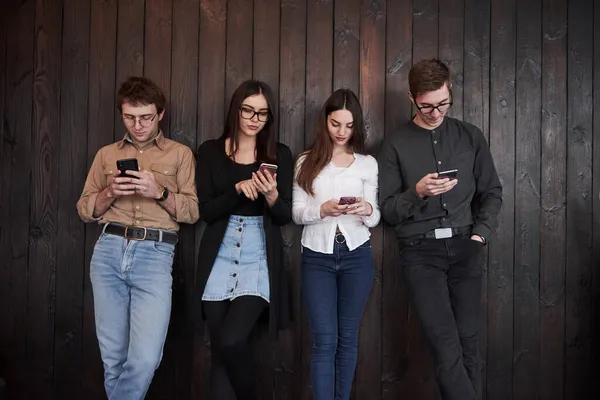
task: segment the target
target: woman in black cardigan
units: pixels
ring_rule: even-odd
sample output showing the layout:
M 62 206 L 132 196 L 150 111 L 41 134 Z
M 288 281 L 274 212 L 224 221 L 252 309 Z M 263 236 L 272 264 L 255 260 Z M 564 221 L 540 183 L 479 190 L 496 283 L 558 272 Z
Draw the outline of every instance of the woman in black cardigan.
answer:
M 288 291 L 288 275 L 283 264 L 283 242 L 280 227 L 291 221 L 293 162 L 289 147 L 275 141 L 271 90 L 265 83 L 258 81 L 246 81 L 240 85 L 233 95 L 229 109 L 224 133 L 219 139 L 206 141 L 199 147 L 197 157 L 197 187 L 202 219 L 207 223 L 199 248 L 197 278 L 195 291 L 196 309 L 201 311 L 208 327 L 212 345 L 211 362 L 211 398 L 218 398 L 232 386 L 238 399 L 255 399 L 251 353 L 247 343 L 250 332 L 263 313 L 268 317 L 269 331 L 274 338 L 290 319 L 290 305 Z

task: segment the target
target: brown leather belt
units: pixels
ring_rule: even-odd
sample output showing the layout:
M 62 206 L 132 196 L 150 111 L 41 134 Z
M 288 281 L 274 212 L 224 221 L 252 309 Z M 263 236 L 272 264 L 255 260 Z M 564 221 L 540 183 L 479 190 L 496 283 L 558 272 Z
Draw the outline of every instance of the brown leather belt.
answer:
M 136 227 L 124 226 L 112 224 L 108 224 L 104 230 L 105 233 L 121 236 L 129 240 L 144 240 L 161 241 L 165 243 L 174 244 L 178 243 L 178 236 L 176 233 L 163 231 L 160 230 Z

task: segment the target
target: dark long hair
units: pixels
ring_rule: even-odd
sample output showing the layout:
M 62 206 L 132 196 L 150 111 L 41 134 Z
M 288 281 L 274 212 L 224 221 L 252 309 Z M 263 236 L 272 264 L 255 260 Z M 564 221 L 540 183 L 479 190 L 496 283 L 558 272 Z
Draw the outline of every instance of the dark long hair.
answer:
M 266 122 L 262 130 L 257 134 L 256 147 L 256 157 L 259 162 L 276 162 L 276 143 L 274 129 L 273 97 L 271 88 L 266 83 L 256 80 L 249 80 L 240 84 L 232 96 L 226 120 L 224 132 L 221 139 L 230 139 L 229 146 L 229 157 L 234 158 L 239 148 L 239 127 L 240 109 L 245 98 L 260 94 L 264 95 L 267 101 L 269 112 L 269 118 Z
M 298 174 L 296 179 L 300 187 L 306 192 L 314 197 L 314 193 L 312 185 L 314 180 L 327 164 L 331 161 L 333 149 L 333 145 L 328 131 L 327 120 L 328 116 L 332 113 L 339 110 L 348 110 L 353 115 L 353 133 L 348 143 L 349 147 L 356 153 L 362 154 L 366 154 L 366 141 L 362 108 L 356 95 L 350 89 L 339 89 L 332 93 L 322 108 L 317 122 L 315 139 L 307 151 L 300 155 L 305 158 L 300 165 Z

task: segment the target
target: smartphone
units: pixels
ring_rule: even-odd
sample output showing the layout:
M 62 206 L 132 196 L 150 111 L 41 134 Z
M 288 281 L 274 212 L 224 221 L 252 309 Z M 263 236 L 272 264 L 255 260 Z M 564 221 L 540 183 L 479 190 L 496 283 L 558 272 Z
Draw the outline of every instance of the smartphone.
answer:
M 272 178 L 276 172 L 278 168 L 278 166 L 274 164 L 265 163 L 261 163 L 259 167 L 259 171 L 264 171 L 269 172 Z
M 357 202 L 357 198 L 356 197 L 346 196 L 345 197 L 341 197 L 339 200 L 339 205 L 346 205 L 353 204 Z
M 448 178 L 452 180 L 457 178 L 458 170 L 456 169 L 451 169 L 453 170 L 448 170 L 439 172 L 437 180 L 438 179 Z
M 117 160 L 116 165 L 117 163 L 117 169 L 122 172 L 121 173 L 120 177 L 125 177 L 136 178 L 137 180 L 137 177 L 131 175 L 125 174 L 126 169 L 127 170 L 132 171 L 139 171 L 138 160 L 135 158 L 131 158 L 129 159 L 125 159 Z

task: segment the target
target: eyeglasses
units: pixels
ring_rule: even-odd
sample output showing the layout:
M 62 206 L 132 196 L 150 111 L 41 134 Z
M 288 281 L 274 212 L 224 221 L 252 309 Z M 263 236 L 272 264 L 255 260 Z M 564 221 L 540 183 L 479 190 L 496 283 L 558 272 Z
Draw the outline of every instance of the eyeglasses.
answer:
M 127 127 L 131 127 L 135 126 L 136 122 L 136 120 L 138 120 L 141 126 L 145 128 L 150 127 L 158 114 L 153 114 L 155 115 L 150 115 L 138 117 L 127 115 L 123 115 L 122 119 L 124 123 Z
M 270 115 L 269 111 L 255 111 L 252 109 L 245 107 L 240 107 L 240 114 L 243 119 L 251 120 L 256 115 L 258 116 L 258 120 L 261 122 L 265 122 L 269 120 Z
M 449 101 L 445 103 L 439 104 L 436 106 L 429 105 L 423 106 L 419 106 L 415 101 L 415 105 L 418 110 L 422 113 L 427 115 L 430 114 L 437 108 L 438 112 L 442 114 L 448 111 L 451 107 L 453 105 L 452 92 L 450 92 L 450 99 Z

